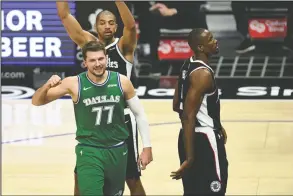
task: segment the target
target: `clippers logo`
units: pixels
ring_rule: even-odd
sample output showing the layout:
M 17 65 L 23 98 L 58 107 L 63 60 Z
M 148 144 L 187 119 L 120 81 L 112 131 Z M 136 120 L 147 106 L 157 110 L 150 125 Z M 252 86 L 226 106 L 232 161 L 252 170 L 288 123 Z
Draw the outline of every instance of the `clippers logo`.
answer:
M 218 181 L 213 181 L 210 185 L 211 190 L 214 192 L 219 192 L 221 189 L 221 183 Z

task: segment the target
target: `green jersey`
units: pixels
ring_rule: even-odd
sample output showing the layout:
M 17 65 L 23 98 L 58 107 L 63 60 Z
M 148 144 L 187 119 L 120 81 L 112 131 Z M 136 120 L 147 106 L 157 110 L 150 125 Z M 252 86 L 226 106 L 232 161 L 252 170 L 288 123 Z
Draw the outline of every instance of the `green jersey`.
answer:
M 123 91 L 121 86 L 119 73 L 110 71 L 108 71 L 108 76 L 106 80 L 103 84 L 97 84 L 90 80 L 87 75 L 86 71 L 78 75 L 79 83 L 79 97 L 77 103 L 74 104 L 75 117 L 77 129 L 76 136 L 76 140 L 81 143 L 86 144 L 104 147 L 107 147 L 115 145 L 127 139 L 129 134 L 125 123 L 124 110 L 126 103 L 123 95 Z

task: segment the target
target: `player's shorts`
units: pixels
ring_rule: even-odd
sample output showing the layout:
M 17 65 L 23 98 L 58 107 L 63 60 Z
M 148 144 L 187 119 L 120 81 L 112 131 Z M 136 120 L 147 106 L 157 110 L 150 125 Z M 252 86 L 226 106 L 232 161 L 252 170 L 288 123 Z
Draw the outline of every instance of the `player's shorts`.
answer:
M 75 149 L 76 157 L 76 164 L 78 183 L 78 188 L 81 195 L 123 195 L 125 184 L 126 171 L 127 163 L 127 153 L 128 151 L 126 142 L 121 142 L 115 146 L 109 147 L 101 147 L 84 144 L 78 144 Z
M 124 110 L 125 116 L 125 122 L 129 130 L 129 136 L 127 140 L 128 148 L 128 161 L 127 166 L 126 179 L 131 179 L 136 178 L 136 179 L 140 177 L 141 176 L 141 172 L 139 167 L 138 164 L 139 153 L 138 148 L 138 131 L 135 117 L 129 108 L 127 108 Z
M 226 191 L 228 175 L 228 164 L 224 142 L 224 137 L 220 131 L 216 131 L 208 127 L 196 127 L 195 130 L 195 148 L 194 150 L 195 156 L 193 165 L 187 171 L 182 178 L 183 187 L 184 191 L 184 195 L 225 195 Z M 179 156 L 181 165 L 186 159 L 184 145 L 184 136 L 182 128 L 179 133 L 178 146 Z
M 136 179 L 140 177 L 141 176 L 141 172 L 139 167 L 138 166 L 138 162 L 137 162 L 139 157 L 138 144 L 138 131 L 135 118 L 133 114 L 129 108 L 127 108 L 124 110 L 125 116 L 125 122 L 129 130 L 129 136 L 126 142 L 127 142 L 128 146 L 128 159 L 127 164 L 126 179 L 131 179 L 136 178 Z M 76 167 L 75 167 L 74 171 L 75 173 L 77 172 Z

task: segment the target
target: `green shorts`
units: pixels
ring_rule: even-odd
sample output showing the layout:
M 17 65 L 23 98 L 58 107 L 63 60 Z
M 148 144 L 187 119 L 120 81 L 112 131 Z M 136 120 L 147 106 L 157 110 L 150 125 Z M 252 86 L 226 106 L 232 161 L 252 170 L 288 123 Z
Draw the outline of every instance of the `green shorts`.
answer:
M 113 147 L 105 148 L 96 147 L 82 144 L 78 144 L 75 149 L 76 157 L 76 166 L 77 170 L 78 184 L 80 195 L 114 195 L 116 196 L 123 195 L 125 183 L 127 163 L 128 153 L 127 143 L 124 143 Z

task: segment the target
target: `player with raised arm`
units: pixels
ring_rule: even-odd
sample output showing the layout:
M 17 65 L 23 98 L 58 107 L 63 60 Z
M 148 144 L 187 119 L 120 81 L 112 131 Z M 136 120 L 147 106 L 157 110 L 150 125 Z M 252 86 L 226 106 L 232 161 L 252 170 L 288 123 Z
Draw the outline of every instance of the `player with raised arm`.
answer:
M 124 25 L 122 38 L 116 38 L 115 35 L 117 28 L 116 17 L 112 12 L 105 10 L 101 12 L 97 15 L 95 27 L 98 37 L 96 37 L 90 33 L 82 29 L 81 25 L 78 22 L 70 13 L 68 2 L 64 1 L 56 2 L 59 17 L 63 24 L 69 36 L 78 46 L 83 47 L 86 43 L 97 39 L 105 44 L 108 58 L 107 70 L 115 71 L 128 77 L 129 79 L 133 77 L 133 71 L 134 54 L 137 42 L 137 36 L 135 22 L 134 18 L 127 6 L 124 2 L 120 1 L 115 2 L 121 17 Z M 152 158 L 152 148 L 147 143 L 143 143 L 143 147 L 144 147 L 140 156 L 138 156 L 138 136 L 137 126 L 132 113 L 127 107 L 125 110 L 125 120 L 130 133 L 130 135 L 127 141 L 129 148 L 127 168 L 127 179 L 126 181 L 132 195 L 145 195 L 145 191 L 142 185 L 140 178 L 141 174 L 140 167 L 137 166 L 137 163 L 141 164 Z M 140 131 L 141 137 L 144 137 L 144 134 L 149 134 Z M 78 191 L 75 187 L 75 195 L 78 195 Z
M 79 193 L 82 195 L 122 195 L 124 191 L 124 187 L 126 175 L 128 148 L 126 142 L 129 136 L 129 132 L 125 123 L 124 110 L 127 104 L 135 117 L 140 132 L 144 132 L 143 143 L 151 147 L 149 132 L 149 125 L 143 108 L 139 101 L 132 84 L 129 79 L 125 76 L 116 72 L 106 70 L 107 58 L 105 48 L 103 44 L 97 41 L 92 41 L 84 45 L 82 49 L 84 61 L 87 71 L 75 76 L 68 77 L 62 80 L 59 76 L 54 75 L 40 88 L 35 93 L 32 99 L 32 104 L 37 106 L 44 105 L 64 96 L 69 93 L 74 103 L 74 110 L 77 130 L 76 133 L 76 139 L 78 143 L 75 150 L 76 154 L 76 168 L 77 172 Z M 144 167 L 152 161 L 152 157 L 146 156 L 142 162 L 142 167 Z

